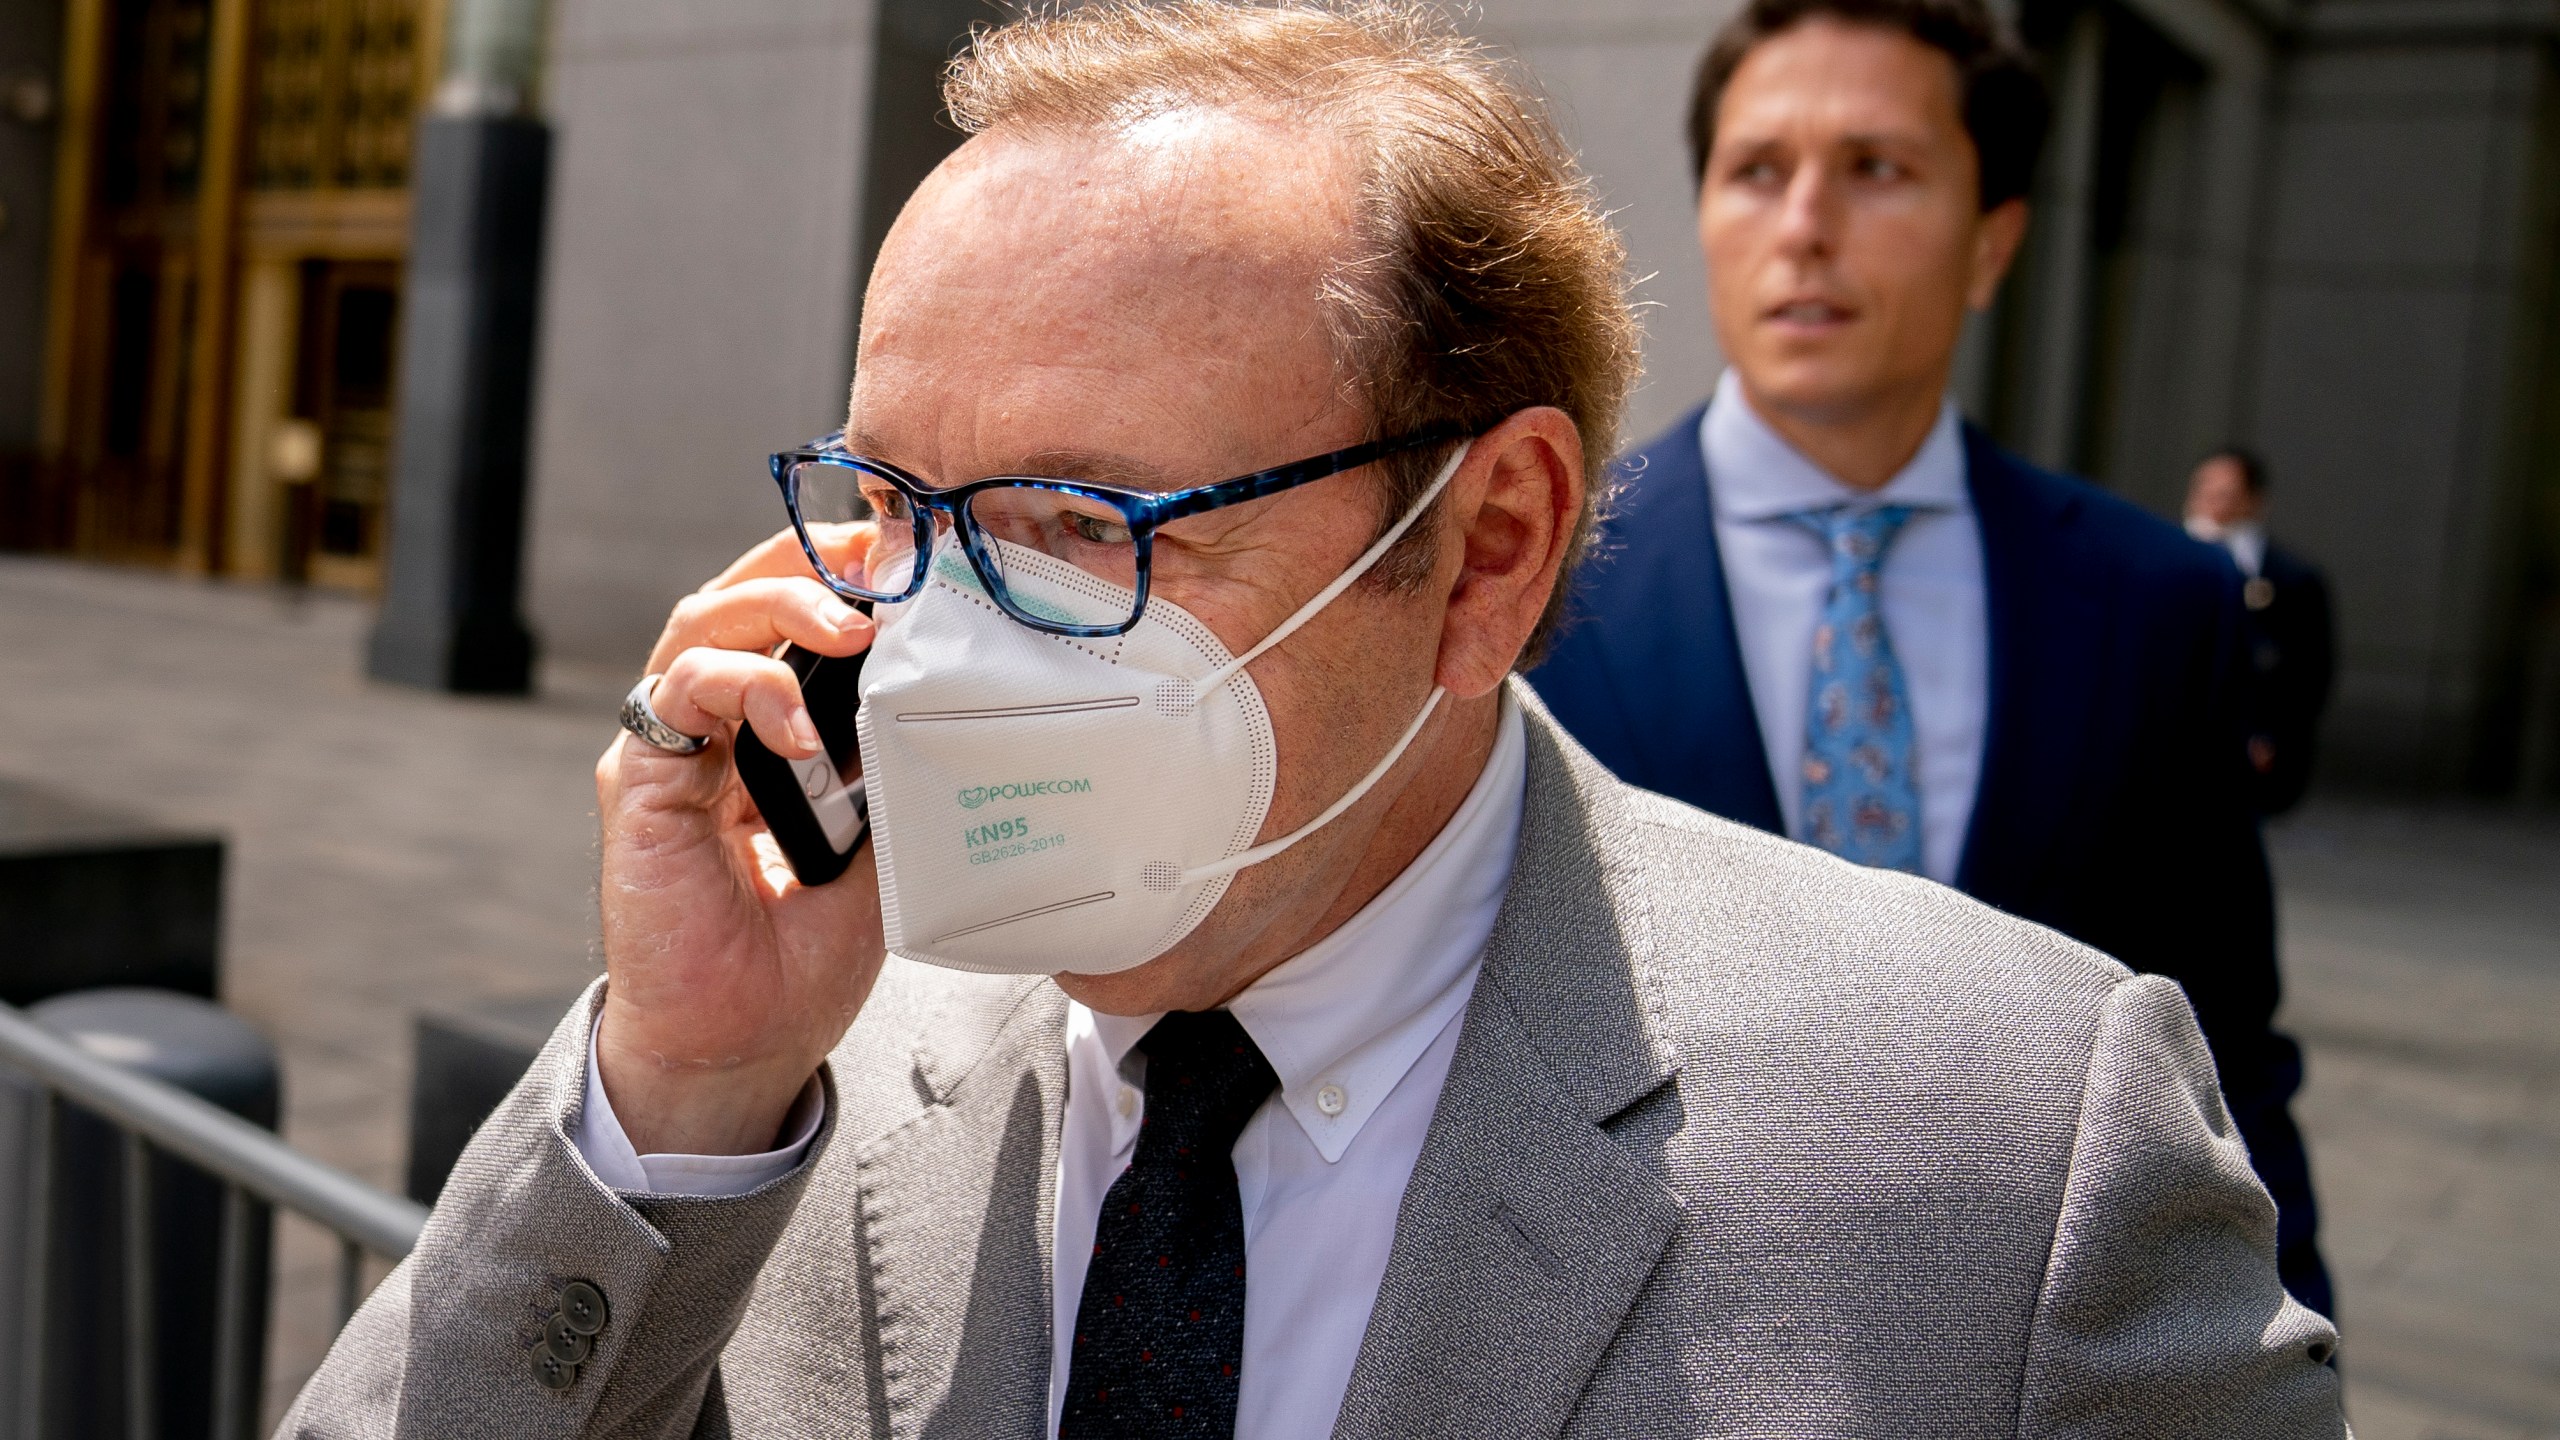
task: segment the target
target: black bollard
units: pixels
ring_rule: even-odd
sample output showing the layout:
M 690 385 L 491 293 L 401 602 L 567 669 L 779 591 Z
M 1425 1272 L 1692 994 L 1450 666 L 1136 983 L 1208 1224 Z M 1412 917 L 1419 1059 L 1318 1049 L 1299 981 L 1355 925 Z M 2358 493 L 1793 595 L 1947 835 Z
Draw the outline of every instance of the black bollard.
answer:
M 0 777 L 0 938 L 0 1002 L 26 1007 L 55 995 L 103 986 L 145 986 L 211 997 L 217 992 L 223 840 L 218 835 L 175 829 L 150 819 Z
M 540 120 L 522 116 L 437 113 L 416 127 L 412 214 L 394 450 L 391 540 L 381 614 L 369 644 L 368 671 L 374 678 L 462 693 L 523 694 L 530 689 L 534 643 L 518 609 L 535 328 L 549 157 L 549 130 Z
M 145 1432 L 169 1440 L 199 1440 L 212 1434 L 218 1384 L 216 1342 L 225 1187 L 219 1180 L 156 1150 L 147 1165 L 152 1324 L 145 1331 L 149 1379 L 134 1385 L 126 1308 L 128 1243 L 124 1132 L 76 1106 L 64 1104 L 55 1130 L 48 1235 L 32 1235 L 22 1223 L 0 1238 L 0 1248 L 43 1246 L 45 1279 L 41 1436 L 120 1436 L 134 1433 L 132 1406 L 138 1401 L 152 1412 Z M 272 1044 L 243 1021 L 205 1000 L 158 991 L 109 988 L 63 995 L 31 1009 L 31 1017 L 109 1063 L 171 1084 L 271 1130 L 277 1124 L 280 1096 L 278 1063 Z M 254 1434 L 264 1357 L 272 1224 L 268 1206 L 252 1206 L 241 1270 L 248 1285 L 244 1346 L 235 1356 L 235 1434 Z M 32 1174 L 23 1147 L 32 1094 L 0 1074 L 18 1115 L 19 1152 L 0 1157 L 0 1173 Z M 28 1256 L 22 1248 L 0 1270 L 25 1276 Z
M 580 992 L 422 1011 L 415 1019 L 416 1062 L 414 1067 L 406 1193 L 420 1204 L 433 1206 L 450 1172 L 477 1129 L 516 1086 Z

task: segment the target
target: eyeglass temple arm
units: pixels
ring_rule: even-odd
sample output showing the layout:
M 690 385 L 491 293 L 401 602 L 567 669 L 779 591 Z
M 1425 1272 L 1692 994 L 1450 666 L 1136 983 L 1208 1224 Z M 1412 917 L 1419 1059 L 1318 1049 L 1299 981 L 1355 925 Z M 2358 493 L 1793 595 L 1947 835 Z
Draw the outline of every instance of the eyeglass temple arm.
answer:
M 1159 523 L 1275 494 L 1403 452 L 1461 438 L 1467 433 L 1464 427 L 1450 422 L 1397 437 L 1369 442 L 1332 453 L 1221 482 L 1163 495 L 1150 506 L 1150 520 Z

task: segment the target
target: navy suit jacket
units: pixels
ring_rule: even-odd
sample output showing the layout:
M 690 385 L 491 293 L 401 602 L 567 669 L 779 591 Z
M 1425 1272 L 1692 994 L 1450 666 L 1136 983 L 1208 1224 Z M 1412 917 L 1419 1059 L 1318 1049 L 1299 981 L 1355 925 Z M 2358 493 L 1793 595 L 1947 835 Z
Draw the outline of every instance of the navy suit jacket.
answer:
M 2246 746 L 2250 708 L 2248 634 L 2238 572 L 2224 553 L 2097 487 L 2035 469 L 1966 427 L 1967 483 L 1982 537 L 1989 628 L 1989 708 L 1983 767 L 1956 884 L 1970 895 L 2183 984 L 2219 1064 L 2227 1100 L 2280 1207 L 2288 1282 L 2305 1304 L 2332 1309 L 2315 1250 L 2308 1176 L 2286 1105 L 2300 1080 L 2299 1052 L 2270 1026 L 2279 995 L 2271 881 L 2259 833 Z M 1620 466 L 1621 494 L 1551 652 L 1529 677 L 1560 721 L 1623 779 L 1741 822 L 1782 834 L 1784 825 L 1737 640 L 1694 410 Z
M 2261 584 L 2250 587 L 2258 703 L 2254 730 L 2271 751 L 2271 765 L 2259 775 L 2261 812 L 2272 817 L 2297 805 L 2310 784 L 2319 722 L 2334 686 L 2335 648 L 2331 602 L 2325 576 L 2317 566 L 2270 541 L 2261 562 Z

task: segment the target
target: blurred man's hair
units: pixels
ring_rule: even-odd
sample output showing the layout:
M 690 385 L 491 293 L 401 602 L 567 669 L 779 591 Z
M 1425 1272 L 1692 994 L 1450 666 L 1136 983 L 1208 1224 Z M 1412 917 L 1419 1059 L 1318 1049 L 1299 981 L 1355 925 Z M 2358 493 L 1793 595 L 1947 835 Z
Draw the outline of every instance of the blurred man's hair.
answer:
M 2264 498 L 2270 487 L 2270 477 L 2263 459 L 2254 450 L 2235 444 L 2227 444 L 2211 452 L 2198 462 L 2198 468 L 2218 460 L 2231 462 L 2238 470 L 2245 490 L 2254 498 Z
M 1695 77 L 1688 120 L 1693 175 L 1701 184 L 1712 153 L 1721 98 L 1733 75 L 1753 48 L 1807 20 L 1822 18 L 1898 31 L 1947 55 L 1959 77 L 1963 122 L 1978 154 L 1982 211 L 2028 195 L 2050 122 L 2050 100 L 2033 62 L 2008 28 L 1979 0 L 1750 0 L 1713 38 Z
M 1559 583 L 1520 663 L 1533 664 L 1552 632 L 1606 496 L 1608 462 L 1638 362 L 1637 331 L 1627 294 L 1624 250 L 1542 105 L 1510 66 L 1418 5 L 1371 0 L 1248 6 L 1207 0 L 1111 0 L 1043 13 L 979 33 L 948 74 L 944 101 L 964 131 L 1108 131 L 1157 113 L 1196 107 L 1277 113 L 1356 146 L 1363 168 L 1351 249 L 1333 262 L 1321 288 L 1339 366 L 1382 437 L 1450 421 L 1478 434 L 1525 407 L 1556 406 L 1580 428 L 1590 486 Z M 1447 449 L 1388 460 L 1382 531 L 1416 499 L 1448 455 Z M 1374 572 L 1392 586 L 1421 580 L 1435 517 L 1426 516 Z

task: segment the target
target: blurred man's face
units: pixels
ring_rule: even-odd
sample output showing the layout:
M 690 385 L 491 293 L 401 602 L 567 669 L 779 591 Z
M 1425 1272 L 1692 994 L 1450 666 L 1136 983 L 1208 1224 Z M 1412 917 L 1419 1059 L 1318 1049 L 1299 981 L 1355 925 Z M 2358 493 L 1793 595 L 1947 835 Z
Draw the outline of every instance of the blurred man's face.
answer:
M 1962 123 L 1959 76 L 1949 57 L 1897 30 L 1822 17 L 1806 20 L 1753 48 L 1720 98 L 1714 147 L 1702 178 L 1699 222 L 1718 341 L 1757 407 L 1816 425 L 1852 425 L 1881 406 L 1935 405 L 1946 386 L 1966 310 L 1988 305 L 2024 230 L 2024 202 L 2011 201 L 1986 214 L 1980 208 L 1977 152 Z
M 994 475 L 1055 475 L 1167 489 L 1204 484 L 1343 448 L 1369 438 L 1366 412 L 1349 399 L 1318 297 L 1327 264 L 1350 242 L 1356 165 L 1306 128 L 1208 112 L 1152 118 L 1115 135 L 984 135 L 972 140 L 921 186 L 888 236 L 868 291 L 846 443 L 942 486 Z M 1358 584 L 1249 668 L 1272 722 L 1281 766 L 1263 840 L 1297 828 L 1363 776 L 1428 700 L 1440 641 L 1440 612 L 1428 598 Z M 1381 526 L 1380 479 L 1374 466 L 1168 524 L 1153 541 L 1151 605 L 1175 604 L 1202 620 L 1236 654 L 1260 640 L 1354 562 Z M 1302 892 L 1337 888 L 1360 854 L 1359 815 L 1391 799 L 1392 782 L 1301 844 L 1238 875 L 1210 919 L 1166 955 L 1116 977 L 1059 977 L 1072 994 L 1108 1010 L 1124 992 L 1161 1009 L 1165 971 L 1211 977 L 1228 970 Z M 1177 994 L 1226 994 L 1210 983 Z
M 2186 506 L 2186 517 L 2191 521 L 2202 520 L 2217 528 L 2226 528 L 2258 518 L 2260 509 L 2259 499 L 2249 491 L 2241 465 L 2231 458 L 2217 456 L 2204 461 L 2193 471 Z

